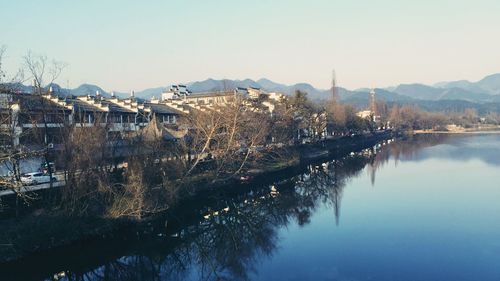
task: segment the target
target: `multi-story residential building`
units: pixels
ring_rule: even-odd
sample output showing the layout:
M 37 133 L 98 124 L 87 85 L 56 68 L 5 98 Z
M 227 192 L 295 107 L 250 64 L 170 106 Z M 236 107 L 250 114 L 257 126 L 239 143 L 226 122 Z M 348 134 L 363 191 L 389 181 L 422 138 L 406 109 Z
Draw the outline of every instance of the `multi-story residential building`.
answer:
M 188 90 L 186 85 L 183 85 L 179 84 L 177 85 L 173 85 L 166 91 L 162 93 L 161 94 L 161 100 L 167 100 L 185 97 L 190 95 L 190 91 Z
M 165 103 L 139 102 L 135 98 L 120 99 L 116 97 L 106 98 L 98 94 L 94 96 L 89 95 L 84 96 L 60 98 L 49 93 L 44 95 L 20 94 L 3 94 L 3 102 L 1 108 L 1 128 L 3 132 L 3 141 L 12 145 L 36 143 L 58 143 L 61 128 L 69 126 L 81 127 L 100 126 L 105 126 L 109 133 L 122 137 L 133 136 L 150 122 L 152 118 L 156 118 L 157 123 L 168 126 L 174 126 L 177 122 L 179 116 L 186 113 Z M 43 136 L 39 135 L 43 130 Z
M 14 93 L 0 94 L 0 118 L 3 142 L 12 145 L 39 143 L 59 143 L 61 128 L 69 126 L 80 127 L 105 126 L 109 134 L 121 138 L 131 137 L 137 135 L 139 131 L 148 125 L 151 120 L 155 118 L 156 123 L 170 129 L 175 129 L 179 119 L 194 110 L 204 111 L 212 110 L 216 107 L 225 105 L 233 101 L 237 98 L 244 98 L 246 106 L 253 107 L 257 101 L 272 114 L 277 102 L 283 101 L 284 95 L 275 93 L 268 94 L 256 88 L 238 88 L 234 90 L 191 94 L 185 85 L 173 85 L 168 93 L 163 93 L 160 101 L 154 97 L 148 101 L 141 101 L 135 98 L 133 92 L 129 98 L 118 98 L 113 94 L 109 97 L 104 97 L 98 91 L 93 95 L 60 97 L 50 92 L 42 95 Z M 262 95 L 269 97 L 262 101 L 258 101 Z M 36 131 L 32 128 L 41 128 Z
M 68 130 L 88 127 L 99 126 L 106 128 L 109 144 L 117 145 L 121 147 L 116 153 L 128 153 L 127 139 L 133 139 L 138 136 L 145 140 L 156 139 L 161 136 L 163 140 L 168 141 L 181 138 L 189 132 L 189 126 L 179 126 L 179 120 L 194 111 L 204 111 L 217 110 L 219 106 L 224 106 L 241 98 L 245 106 L 253 110 L 268 112 L 272 115 L 277 105 L 285 99 L 284 95 L 274 93 L 268 94 L 258 89 L 237 88 L 233 90 L 190 94 L 185 86 L 179 85 L 171 87 L 177 94 L 159 99 L 142 100 L 135 98 L 133 94 L 126 98 L 119 98 L 112 94 L 108 98 L 97 92 L 93 95 L 79 96 L 57 96 L 51 91 L 42 95 L 25 93 L 0 93 L 0 146 L 7 149 L 14 148 L 14 152 L 21 144 L 24 150 L 35 151 L 48 146 L 53 154 L 60 149 Z M 21 164 L 23 172 L 29 172 L 39 167 L 44 161 L 41 157 L 34 155 L 28 159 L 24 159 Z M 8 175 L 8 169 L 0 169 L 0 175 Z

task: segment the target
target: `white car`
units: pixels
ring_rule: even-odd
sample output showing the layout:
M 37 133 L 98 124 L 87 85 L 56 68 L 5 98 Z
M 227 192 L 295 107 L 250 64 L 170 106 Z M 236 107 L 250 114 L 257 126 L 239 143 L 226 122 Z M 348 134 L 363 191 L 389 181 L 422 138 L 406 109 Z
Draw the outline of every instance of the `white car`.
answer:
M 51 179 L 49 175 L 41 172 L 31 172 L 33 173 L 28 173 L 21 175 L 21 183 L 29 185 L 33 184 L 34 185 L 44 183 L 46 183 L 58 180 L 54 177 Z

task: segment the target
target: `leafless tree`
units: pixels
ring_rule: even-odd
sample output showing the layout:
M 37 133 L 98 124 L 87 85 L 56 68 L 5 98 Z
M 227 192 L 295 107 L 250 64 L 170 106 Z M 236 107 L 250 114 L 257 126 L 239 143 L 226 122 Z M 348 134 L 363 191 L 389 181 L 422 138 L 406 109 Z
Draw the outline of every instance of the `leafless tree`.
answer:
M 33 94 L 38 95 L 40 98 L 41 105 L 39 109 L 41 113 L 41 119 L 43 134 L 44 153 L 43 155 L 50 179 L 53 177 L 53 172 L 50 164 L 48 132 L 49 128 L 48 124 L 49 122 L 47 114 L 49 105 L 47 100 L 41 97 L 42 95 L 47 94 L 51 85 L 55 82 L 67 65 L 64 63 L 53 60 L 49 61 L 47 57 L 43 55 L 37 55 L 30 51 L 27 54 L 24 58 L 24 64 L 27 69 L 31 79 L 33 79 Z M 40 129 L 40 127 L 35 124 L 35 128 Z M 52 181 L 49 182 L 52 188 Z
M 108 160 L 110 153 L 110 147 L 107 141 L 108 128 L 103 120 L 104 116 L 95 113 L 93 124 L 85 124 L 84 121 L 67 127 L 67 131 L 64 135 L 62 150 L 60 152 L 59 158 L 64 165 L 65 179 L 66 183 L 62 189 L 62 205 L 68 214 L 75 215 L 102 214 L 105 210 L 107 204 L 109 203 L 112 184 L 110 174 L 113 167 Z
M 328 103 L 326 108 L 329 131 L 334 133 L 332 134 L 339 134 L 343 133 L 346 129 L 346 116 L 345 107 L 336 100 L 333 100 Z
M 0 185 L 4 188 L 9 189 L 17 194 L 16 198 L 16 202 L 21 199 L 27 202 L 33 198 L 22 191 L 22 184 L 20 180 L 21 172 L 21 163 L 24 159 L 36 156 L 38 152 L 31 152 L 19 143 L 19 139 L 22 137 L 23 133 L 20 129 L 20 118 L 21 110 L 24 110 L 16 99 L 16 94 L 17 88 L 22 82 L 23 73 L 20 69 L 14 76 L 9 76 L 3 68 L 3 61 L 6 51 L 6 46 L 0 46 L 0 135 L 1 139 L 0 150 L 0 164 L 10 172 L 8 176 L 0 178 Z

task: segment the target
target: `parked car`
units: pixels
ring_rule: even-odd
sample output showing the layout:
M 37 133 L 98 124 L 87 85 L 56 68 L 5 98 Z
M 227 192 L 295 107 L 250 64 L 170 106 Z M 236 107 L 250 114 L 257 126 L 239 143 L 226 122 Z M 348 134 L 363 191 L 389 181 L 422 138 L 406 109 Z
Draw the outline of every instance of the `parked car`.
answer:
M 51 177 L 47 174 L 40 172 L 31 172 L 33 173 L 28 173 L 21 175 L 21 182 L 24 184 L 29 185 L 33 184 L 33 185 L 42 183 L 46 183 L 58 180 L 54 177 L 50 178 Z

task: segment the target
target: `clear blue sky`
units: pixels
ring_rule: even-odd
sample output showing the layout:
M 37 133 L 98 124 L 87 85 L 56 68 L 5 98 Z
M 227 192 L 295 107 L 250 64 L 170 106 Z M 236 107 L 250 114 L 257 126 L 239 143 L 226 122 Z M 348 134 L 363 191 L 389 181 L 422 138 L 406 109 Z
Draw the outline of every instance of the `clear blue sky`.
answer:
M 444 80 L 468 79 L 477 80 L 488 74 L 500 72 L 500 0 L 453 1 L 435 0 L 405 1 L 401 0 L 363 1 L 356 0 L 294 1 L 289 0 L 259 1 L 216 0 L 210 1 L 111 1 L 64 1 L 48 0 L 42 1 L 0 0 L 2 23 L 0 30 L 0 44 L 7 45 L 6 67 L 11 72 L 21 64 L 22 56 L 29 50 L 66 62 L 68 66 L 58 82 L 63 86 L 77 86 L 82 83 L 96 83 L 106 90 L 127 91 L 209 78 L 256 79 L 263 77 L 283 83 L 307 82 L 321 88 L 326 88 L 330 85 L 331 69 L 336 69 L 339 85 L 349 88 L 387 86 L 408 82 L 432 83 Z

